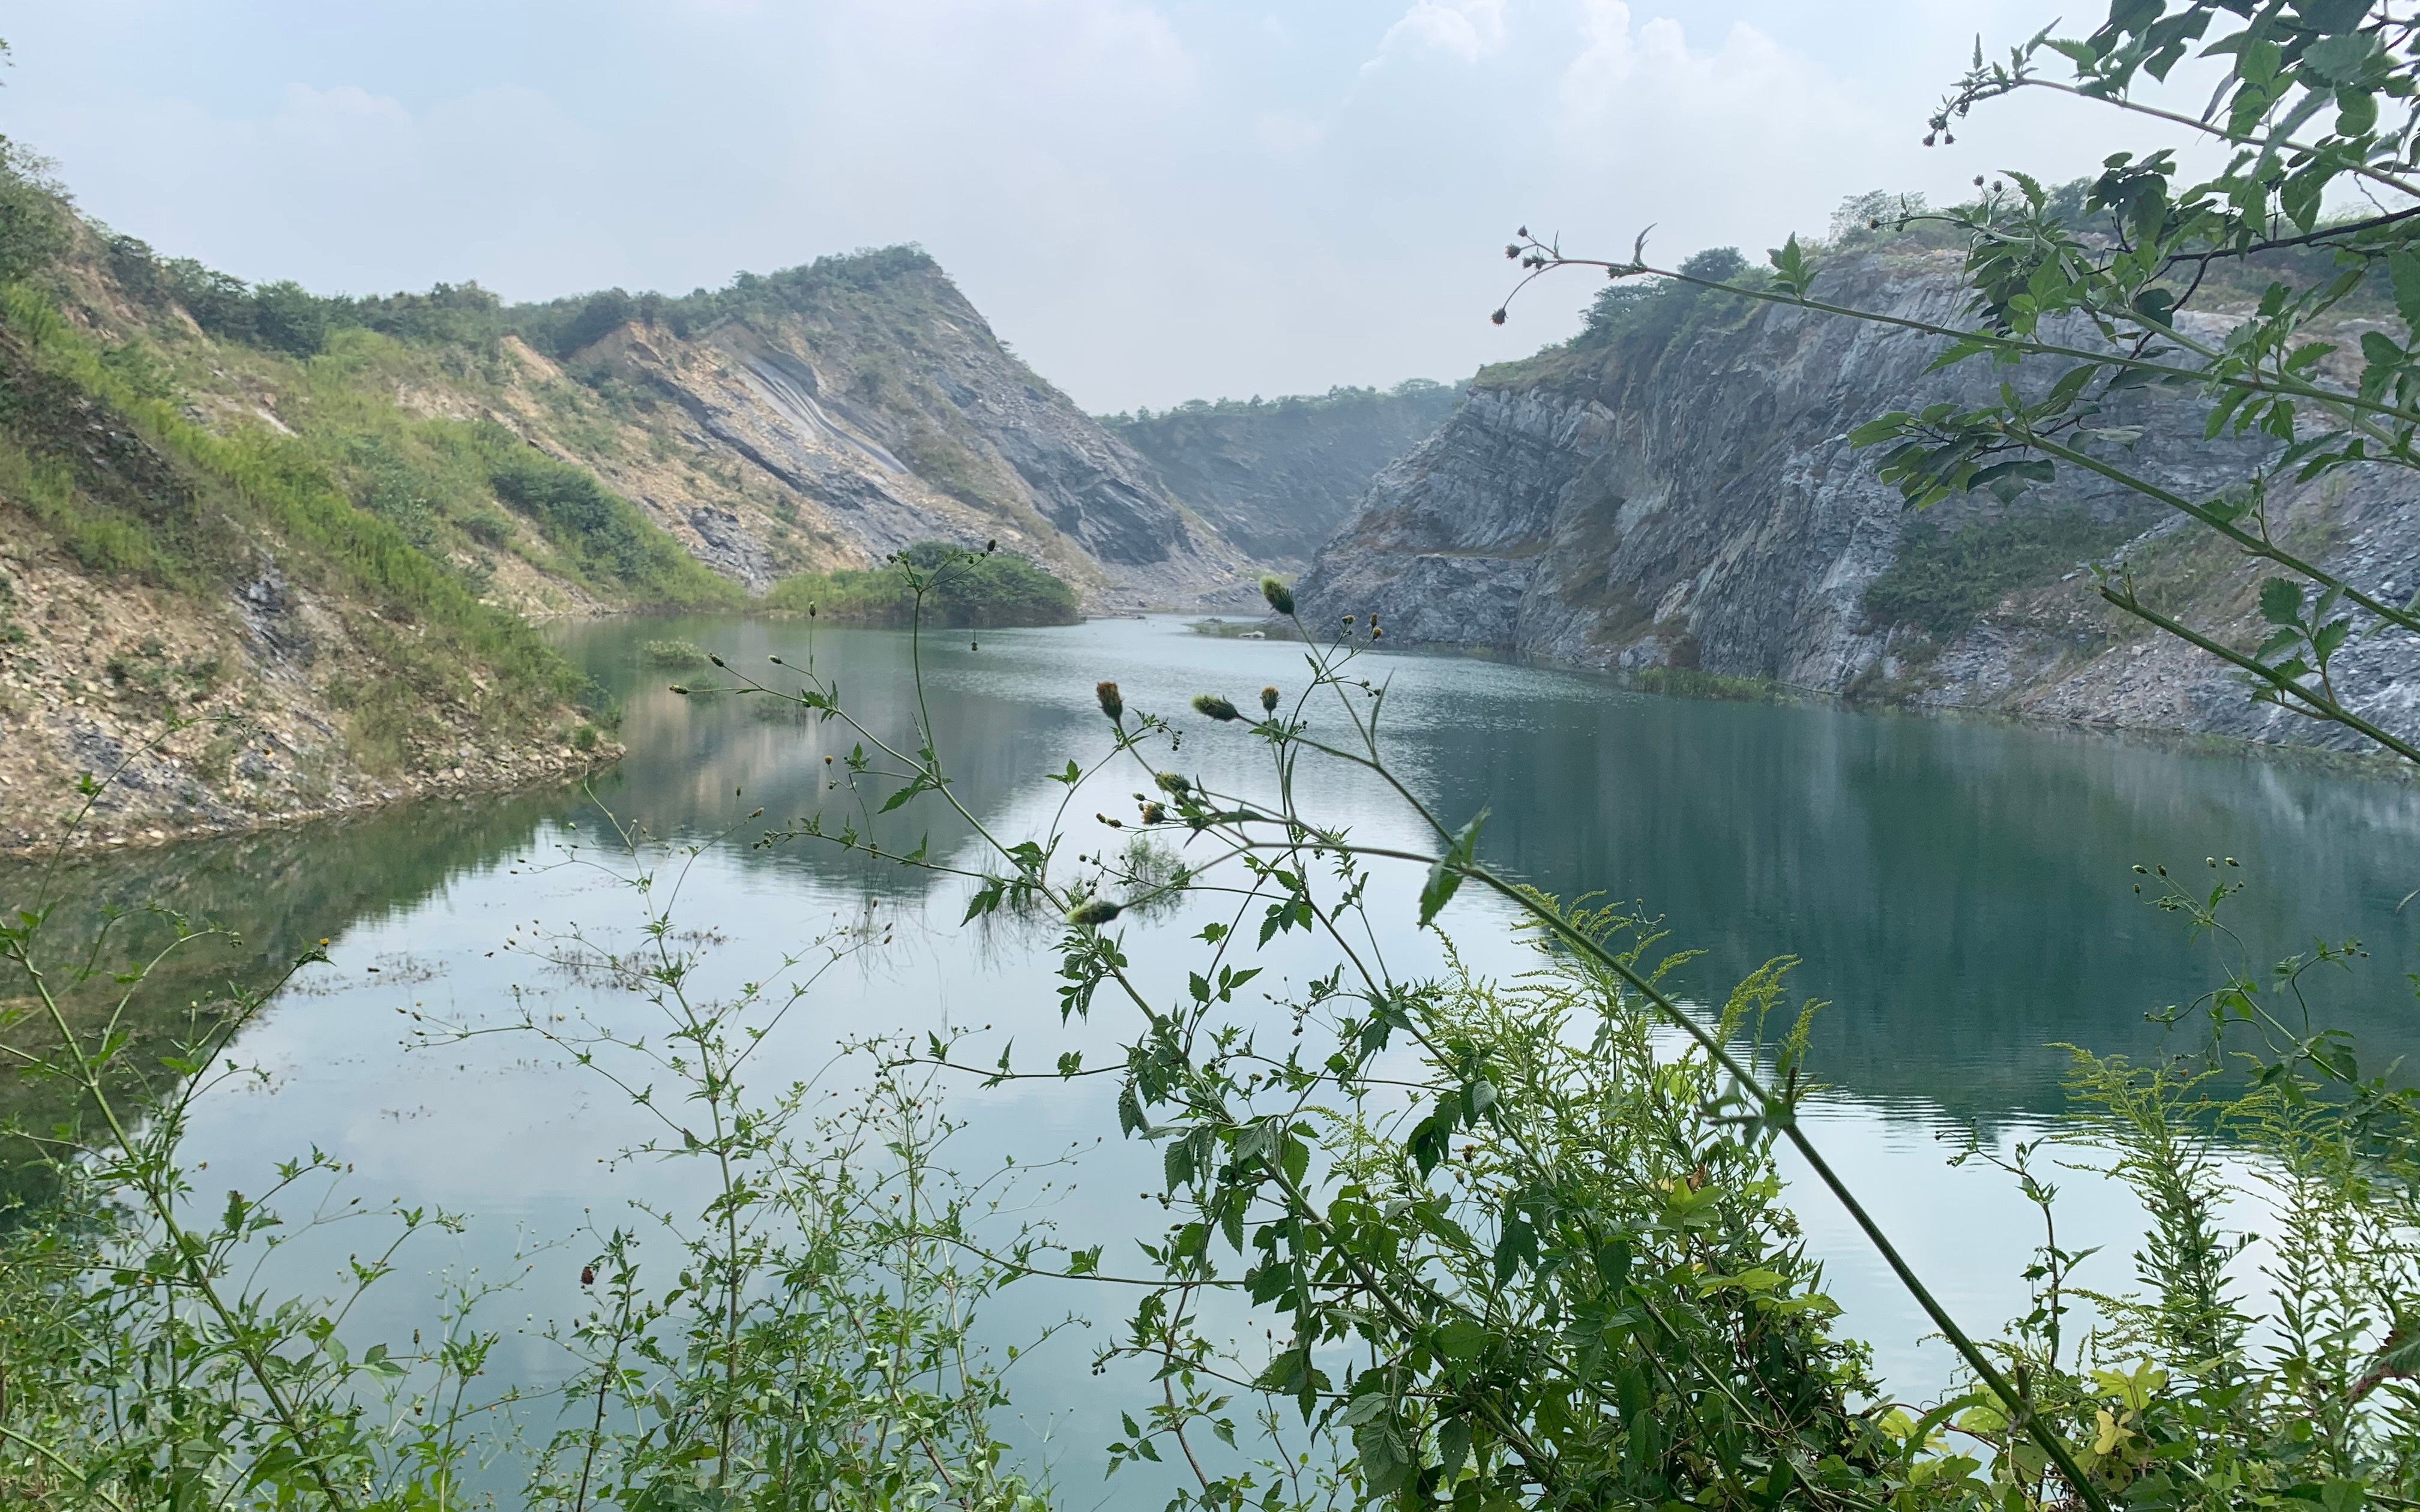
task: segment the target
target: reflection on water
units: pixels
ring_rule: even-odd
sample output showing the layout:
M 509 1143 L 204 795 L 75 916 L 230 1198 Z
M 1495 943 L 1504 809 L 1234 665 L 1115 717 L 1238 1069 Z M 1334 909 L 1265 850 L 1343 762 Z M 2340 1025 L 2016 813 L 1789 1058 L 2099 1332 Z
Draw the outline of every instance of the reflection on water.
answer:
M 2135 903 L 2133 864 L 2169 864 L 2197 885 L 2208 856 L 2235 856 L 2249 887 L 2227 913 L 2259 961 L 2352 934 L 2374 949 L 2371 988 L 2397 982 L 2412 963 L 2411 928 L 2397 907 L 2420 883 L 2420 788 L 2299 768 L 2243 753 L 2199 753 L 2094 733 L 1642 697 L 1574 674 L 1460 658 L 1388 657 L 1393 758 L 1443 813 L 1459 818 L 1486 806 L 1488 856 L 1559 894 L 1593 891 L 1640 900 L 1671 920 L 1676 942 L 1707 952 L 1687 973 L 1693 990 L 1714 995 L 1775 954 L 1801 957 L 1800 989 L 1834 1005 L 1818 1022 L 1824 1072 L 1852 1092 L 1986 1119 L 2056 1109 L 2063 1041 L 2116 1049 L 2158 1041 L 2144 1014 L 2195 996 L 2213 981 L 2209 956 L 2187 942 L 2174 918 Z M 1298 655 L 1280 645 L 1201 640 L 1165 626 L 1117 623 L 993 640 L 978 654 L 948 640 L 927 649 L 934 717 L 969 808 L 990 814 L 1097 735 L 1090 683 L 1110 675 L 1163 711 L 1206 686 L 1236 692 L 1301 671 Z M 739 699 L 685 703 L 637 666 L 636 647 L 662 627 L 621 622 L 579 630 L 576 648 L 630 700 L 629 757 L 611 795 L 659 830 L 706 826 L 763 803 L 774 818 L 815 810 L 820 761 L 851 744 L 836 725 L 763 717 Z M 819 652 L 849 699 L 906 733 L 911 712 L 901 638 L 825 633 Z M 2408 994 L 2372 990 L 2344 995 L 2341 1022 L 2381 1050 L 2420 1046 Z M 681 624 L 746 668 L 800 644 L 795 627 L 705 621 Z M 914 874 L 885 872 L 886 886 L 918 888 Z M 937 852 L 966 838 L 940 825 Z
M 1572 674 L 1459 658 L 1384 657 L 1397 761 L 1413 784 L 1455 822 L 1487 805 L 1486 854 L 1551 890 L 1639 899 L 1669 918 L 1691 992 L 1712 997 L 1771 955 L 1800 956 L 1799 990 L 1823 999 L 1815 1069 L 1838 1088 L 1815 1121 L 1952 1304 L 1992 1327 L 2024 1294 L 2001 1261 L 2033 1242 L 2021 1204 L 1986 1172 L 1947 1169 L 1934 1133 L 1968 1119 L 2008 1133 L 2055 1112 L 2061 1041 L 2111 1049 L 2157 1043 L 2143 1013 L 2201 992 L 2211 972 L 2174 922 L 2133 898 L 2132 864 L 2237 856 L 2252 885 L 2234 919 L 2261 956 L 2353 933 L 2375 949 L 2364 975 L 2342 980 L 2336 1018 L 2385 1053 L 2420 1047 L 2401 974 L 2414 965 L 2396 904 L 2410 892 L 2420 795 L 2408 787 L 2072 733 L 1637 696 Z M 241 1047 L 273 1073 L 263 1091 L 207 1105 L 194 1139 L 216 1180 L 315 1144 L 350 1160 L 376 1196 L 437 1202 L 482 1219 L 440 1264 L 511 1268 L 516 1248 L 613 1218 L 633 1196 L 684 1206 L 678 1166 L 604 1166 L 636 1129 L 629 1109 L 527 1045 L 490 1041 L 439 1054 L 400 1047 L 397 1008 L 479 1021 L 508 1016 L 513 1000 L 586 1002 L 581 983 L 537 975 L 507 948 L 533 928 L 628 929 L 633 904 L 609 872 L 573 863 L 606 845 L 613 818 L 678 842 L 731 834 L 690 867 L 680 915 L 722 939 L 711 969 L 737 981 L 819 932 L 877 917 L 896 941 L 820 989 L 762 1075 L 812 1077 L 844 1036 L 985 1024 L 1023 1061 L 1114 1057 L 1122 1023 L 1059 1024 L 1047 931 L 959 930 L 965 884 L 844 857 L 807 842 L 750 845 L 766 827 L 830 807 L 854 739 L 838 725 L 732 693 L 680 697 L 639 659 L 645 640 L 683 637 L 775 677 L 768 656 L 815 663 L 874 725 L 908 736 L 917 704 L 904 636 L 734 620 L 617 621 L 566 628 L 566 646 L 625 700 L 628 755 L 595 789 L 419 806 L 373 818 L 78 862 L 66 889 L 80 901 L 155 898 L 228 921 L 245 936 L 209 969 L 256 973 L 325 934 L 336 959 L 280 999 Z M 1116 622 L 929 645 L 924 693 L 962 804 L 1006 838 L 1038 832 L 1065 793 L 1044 775 L 1104 747 L 1093 683 L 1117 679 L 1131 706 L 1175 713 L 1192 693 L 1300 685 L 1300 653 L 1280 643 L 1206 640 L 1167 623 Z M 969 1160 L 1086 1149 L 1077 1187 L 1053 1189 L 1045 1211 L 1075 1240 L 1121 1246 L 1154 1225 L 1130 1195 L 1156 1182 L 1155 1151 L 1115 1140 L 1109 1089 L 1102 1082 L 966 1092 Z M 1032 1453 L 1063 1455 L 1070 1505 L 1091 1505 L 1115 1409 L 1075 1337 L 1018 1364 Z M 1809 1228 L 1885 1368 L 1937 1372 L 1913 1319 L 1836 1214 L 1810 1201 Z M 1413 835 L 1369 784 L 1312 773 L 1307 804 L 1374 841 Z M 1526 959 L 1504 912 L 1466 892 L 1445 920 L 1481 970 L 1520 970 Z M 1383 946 L 1400 972 L 1435 958 L 1413 926 L 1415 879 L 1388 877 L 1375 897 Z M 1148 980 L 1180 991 L 1192 917 L 1136 922 L 1129 949 Z M 971 837 L 937 804 L 882 820 L 884 848 L 959 854 Z M 1225 782 L 1252 780 L 1257 744 L 1233 729 L 1189 733 L 1185 764 Z M 1073 1305 L 1109 1320 L 1117 1302 L 1040 1285 L 1011 1293 L 1002 1337 Z M 575 1294 L 565 1267 L 542 1252 L 514 1309 L 543 1319 Z M 497 1362 L 507 1378 L 549 1380 L 563 1365 L 533 1333 L 519 1333 Z M 1071 814 L 1126 811 L 1130 776 L 1077 793 Z M 1299 942 L 1272 960 L 1272 980 L 1323 969 Z M 340 1261 L 299 1245 L 287 1267 Z M 2077 1200 L 2124 1216 L 2086 1182 Z

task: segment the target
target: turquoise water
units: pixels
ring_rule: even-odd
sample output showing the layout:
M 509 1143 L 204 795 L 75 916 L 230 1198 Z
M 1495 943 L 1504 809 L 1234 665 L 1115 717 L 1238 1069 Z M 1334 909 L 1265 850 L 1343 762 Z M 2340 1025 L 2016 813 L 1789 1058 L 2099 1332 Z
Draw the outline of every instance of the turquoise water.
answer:
M 2136 862 L 2205 875 L 2204 857 L 2235 856 L 2250 887 L 2233 918 L 2257 959 L 2358 934 L 2373 957 L 2330 988 L 2333 1016 L 2383 1053 L 2420 1048 L 2407 983 L 2420 795 L 2408 786 L 2089 733 L 1639 696 L 1586 676 L 1468 658 L 1385 656 L 1396 764 L 1416 792 L 1455 823 L 1486 805 L 1488 858 L 1552 890 L 1643 900 L 1699 957 L 1682 974 L 1690 994 L 1712 998 L 1771 956 L 1797 956 L 1796 991 L 1830 1003 L 1817 1020 L 1818 1134 L 1956 1311 L 1986 1329 L 2020 1308 L 2027 1213 L 1996 1175 L 1945 1165 L 1944 1134 L 2016 1138 L 2057 1111 L 2063 1041 L 2105 1050 L 2159 1046 L 2146 1012 L 2192 999 L 2214 980 L 2208 951 L 2133 894 Z M 809 841 L 749 845 L 767 824 L 814 811 L 852 736 L 729 696 L 682 699 L 662 687 L 673 675 L 642 665 L 644 641 L 684 637 L 751 668 L 810 656 L 873 724 L 905 733 L 912 712 L 906 636 L 732 619 L 610 621 L 565 629 L 566 649 L 625 699 L 628 758 L 583 790 L 425 804 L 365 819 L 111 859 L 77 872 L 80 893 L 130 899 L 168 893 L 240 923 L 260 958 L 327 934 L 334 961 L 291 987 L 238 1048 L 269 1080 L 206 1102 L 191 1149 L 215 1190 L 314 1145 L 353 1163 L 355 1192 L 442 1205 L 473 1219 L 461 1241 L 424 1246 L 364 1329 L 413 1327 L 439 1270 L 526 1277 L 497 1317 L 509 1331 L 497 1377 L 542 1385 L 566 1366 L 537 1331 L 576 1299 L 577 1229 L 616 1222 L 632 1197 L 683 1204 L 679 1165 L 608 1165 L 641 1126 L 611 1089 L 526 1040 L 490 1039 L 442 1051 L 410 1048 L 397 1008 L 492 1024 L 524 1001 L 595 1008 L 594 990 L 507 948 L 547 931 L 628 932 L 638 916 L 612 870 L 579 864 L 611 848 L 611 820 L 679 845 L 725 835 L 690 862 L 677 920 L 699 933 L 719 980 L 753 980 L 793 947 L 837 928 L 890 937 L 820 982 L 763 1057 L 765 1081 L 821 1074 L 835 1041 L 874 1032 L 984 1026 L 968 1059 L 1115 1058 L 1124 1022 L 1059 1022 L 1047 930 L 960 928 L 966 884 L 843 856 Z M 938 736 L 964 803 L 998 834 L 1036 832 L 1064 792 L 1045 775 L 1104 748 L 1093 684 L 1113 678 L 1133 706 L 1175 713 L 1192 693 L 1301 685 L 1298 648 L 1197 637 L 1173 621 L 1113 622 L 935 640 L 925 660 Z M 1157 1149 L 1119 1141 L 1108 1078 L 955 1092 L 966 1160 L 1078 1156 L 1033 1203 L 1071 1241 L 1124 1253 L 1162 1216 L 1133 1195 L 1157 1183 Z M 1071 1309 L 1093 1317 L 1016 1366 L 1024 1452 L 1054 1465 L 1070 1507 L 1139 1495 L 1125 1475 L 1102 1487 L 1099 1458 L 1127 1381 L 1091 1370 L 1121 1303 L 1069 1285 L 1014 1288 L 988 1326 L 1010 1340 Z M 1901 1381 L 1938 1381 L 1947 1365 L 1827 1200 L 1807 1192 L 1801 1208 L 1855 1329 Z M 1314 774 L 1307 804 L 1372 841 L 1417 839 L 1405 814 L 1368 783 Z M 1503 909 L 1466 892 L 1444 919 L 1472 964 L 1500 973 L 1529 964 Z M 1183 912 L 1130 924 L 1130 955 L 1156 987 L 1178 990 L 1197 919 Z M 1414 925 L 1417 876 L 1387 876 L 1373 906 L 1398 972 L 1436 957 Z M 1224 782 L 1254 780 L 1258 744 L 1231 730 L 1188 736 L 1187 766 Z M 2119 1268 L 2132 1213 L 2104 1185 L 2074 1178 L 2067 1234 L 2105 1227 Z M 300 1280 L 333 1271 L 349 1240 L 297 1244 L 273 1263 Z M 969 841 L 923 806 L 899 839 L 948 856 Z M 1125 776 L 1069 805 L 1076 815 L 1130 810 Z M 1299 947 L 1271 964 L 1297 980 L 1325 965 Z

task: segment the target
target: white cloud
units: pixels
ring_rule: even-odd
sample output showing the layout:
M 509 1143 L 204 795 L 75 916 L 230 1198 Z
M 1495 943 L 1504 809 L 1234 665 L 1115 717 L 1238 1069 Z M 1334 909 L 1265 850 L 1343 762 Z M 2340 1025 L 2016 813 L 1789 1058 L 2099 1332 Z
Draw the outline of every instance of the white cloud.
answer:
M 1506 44 L 1505 0 L 1418 0 L 1385 34 L 1378 52 L 1381 59 L 1390 54 L 1422 52 L 1445 53 L 1471 65 L 1500 53 Z
M 1820 231 L 1841 197 L 1875 187 L 1951 194 L 1973 174 L 2016 165 L 2068 177 L 2116 147 L 2161 144 L 2147 129 L 2074 100 L 2010 100 L 1977 113 L 1949 150 L 1921 149 L 1922 118 L 1980 31 L 1994 44 L 2037 29 L 2050 0 L 1330 0 L 1283 10 L 1256 0 L 422 0 L 409 28 L 378 7 L 190 7 L 168 0 L 79 0 L 11 21 L 7 132 L 54 157 L 88 207 L 129 232 L 245 276 L 358 292 L 475 278 L 511 297 L 545 297 L 609 285 L 682 290 L 861 245 L 921 239 L 1042 372 L 1096 409 L 1461 374 L 1567 333 L 1590 287 L 1549 280 L 1498 330 L 1485 320 L 1504 291 L 1503 236 L 1518 224 L 1562 231 L 1567 247 L 1623 251 L 1651 221 L 1660 258 L 1730 242 L 1755 254 L 1792 230 Z
M 1292 154 L 1309 150 L 1318 146 L 1326 134 L 1323 122 L 1292 111 L 1278 110 L 1261 112 L 1254 119 L 1254 133 L 1264 147 L 1275 154 Z

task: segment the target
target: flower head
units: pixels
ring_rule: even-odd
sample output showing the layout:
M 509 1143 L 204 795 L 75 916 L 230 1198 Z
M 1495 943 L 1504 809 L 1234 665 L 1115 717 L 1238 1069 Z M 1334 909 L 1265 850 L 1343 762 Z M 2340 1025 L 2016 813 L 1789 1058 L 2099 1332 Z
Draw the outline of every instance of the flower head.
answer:
M 1273 575 L 1262 578 L 1261 586 L 1264 596 L 1274 612 L 1282 615 L 1292 615 L 1295 611 L 1295 600 L 1291 589 L 1278 578 Z
M 1112 681 L 1102 681 L 1096 684 L 1096 696 L 1103 713 L 1114 724 L 1122 719 L 1124 709 L 1122 695 L 1118 685 Z
M 1229 701 L 1210 694 L 1202 694 L 1194 697 L 1191 702 L 1192 706 L 1199 714 L 1222 722 L 1232 721 L 1239 718 L 1239 713 Z

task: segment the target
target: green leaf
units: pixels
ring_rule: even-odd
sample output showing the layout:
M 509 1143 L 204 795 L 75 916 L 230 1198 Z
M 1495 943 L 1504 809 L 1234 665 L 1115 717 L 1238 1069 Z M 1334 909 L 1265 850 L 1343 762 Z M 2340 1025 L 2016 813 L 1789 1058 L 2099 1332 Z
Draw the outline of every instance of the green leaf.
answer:
M 2397 311 L 2409 330 L 2420 332 L 2420 256 L 2408 249 L 2394 254 L 2386 260 Z M 2375 361 L 2377 355 L 2365 340 L 2365 355 Z M 2387 342 L 2384 346 L 2391 351 L 2394 344 Z
M 2339 111 L 2334 128 L 2338 135 L 2356 137 L 2368 135 L 2378 125 L 2379 108 L 2375 95 L 2367 89 L 2343 87 L 2335 93 Z
M 1797 238 L 1792 233 L 1782 247 L 1771 251 L 1768 255 L 1776 273 L 1775 285 L 1781 292 L 1796 297 L 1804 297 L 1811 278 L 1811 271 Z
M 2069 370 L 2055 383 L 2043 401 L 2043 409 L 2054 410 L 2063 410 L 2072 404 L 2098 371 L 2098 363 L 2084 363 Z
M 1914 416 L 1904 411 L 1893 411 L 1858 426 L 1849 432 L 1848 440 L 1852 448 L 1862 449 L 1900 435 L 1905 427 L 1914 422 Z
M 1466 1318 L 1456 1317 L 1449 1319 L 1438 1328 L 1435 1339 L 1435 1346 L 1438 1353 L 1450 1361 L 1466 1365 L 1477 1360 L 1485 1351 L 1490 1336 L 1486 1328 L 1477 1321 Z
M 2255 652 L 2255 660 L 2265 664 L 2299 646 L 2302 638 L 2299 626 L 2290 626 L 2276 630 Z
M 1385 1415 L 1390 1404 L 1383 1393 L 1372 1392 L 1356 1398 L 1348 1404 L 1341 1421 L 1347 1427 L 1357 1427 L 1374 1421 Z
M 2355 31 L 2332 36 L 2304 49 L 2302 55 L 2302 66 L 2329 85 L 2349 85 L 2360 80 L 2379 48 L 2378 39 L 2370 33 Z
M 1483 807 L 1455 836 L 1447 852 L 1433 864 L 1419 896 L 1419 924 L 1424 927 L 1430 924 L 1458 889 L 1462 880 L 1462 871 L 1471 863 L 1478 835 L 1490 811 Z
M 2259 605 L 2262 617 L 2270 624 L 2284 626 L 2299 625 L 2304 595 L 2302 586 L 2293 580 L 2278 578 L 2265 580 L 2260 591 Z
M 970 896 L 966 912 L 961 921 L 962 925 L 980 916 L 993 913 L 1001 905 L 1006 887 L 1005 881 L 1001 879 L 986 879 L 984 885 Z

